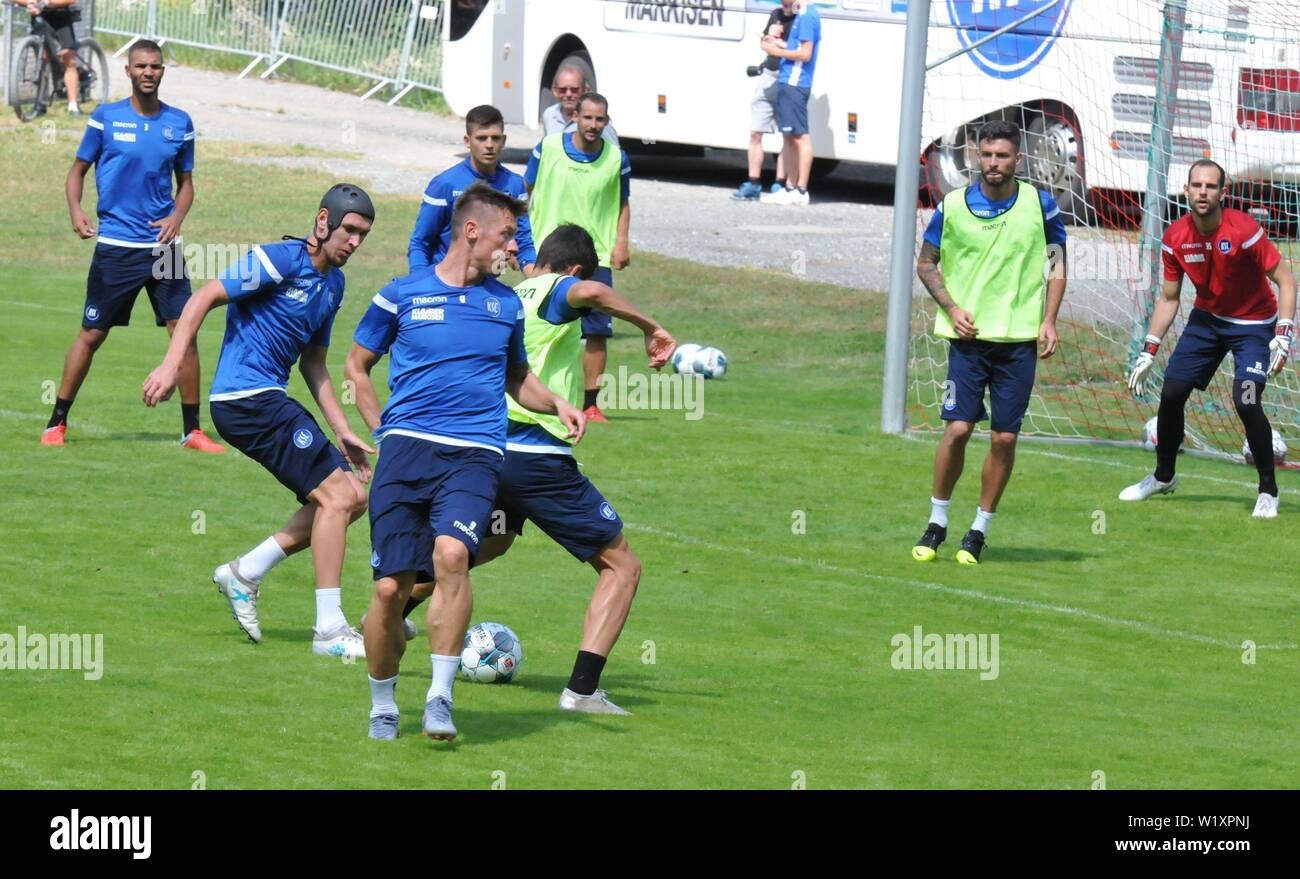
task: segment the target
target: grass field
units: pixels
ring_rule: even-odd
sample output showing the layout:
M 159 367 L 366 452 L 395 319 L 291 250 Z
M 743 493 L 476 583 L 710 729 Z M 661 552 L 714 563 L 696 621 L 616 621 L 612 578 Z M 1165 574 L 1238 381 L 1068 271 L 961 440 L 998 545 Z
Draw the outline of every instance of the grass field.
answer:
M 42 397 L 76 331 L 92 245 L 71 234 L 60 189 L 79 131 L 42 145 L 39 130 L 0 127 L 0 145 L 13 169 L 0 180 L 0 203 L 21 214 L 0 242 L 0 477 L 0 633 L 102 633 L 103 678 L 88 681 L 80 671 L 0 670 L 0 787 L 265 787 L 810 787 L 1091 787 L 1099 775 L 1113 788 L 1298 786 L 1298 475 L 1282 471 L 1283 518 L 1252 522 L 1253 473 L 1239 465 L 1187 459 L 1177 496 L 1121 507 L 1116 492 L 1148 471 L 1151 457 L 1138 451 L 1026 443 L 980 568 L 954 564 L 955 538 L 929 566 L 911 562 L 908 549 L 924 527 L 934 440 L 878 435 L 884 296 L 762 273 L 714 269 L 639 252 L 617 284 L 684 340 L 718 344 L 730 357 L 729 377 L 707 386 L 702 420 L 662 411 L 619 412 L 590 431 L 578 457 L 623 516 L 646 569 L 639 596 L 603 683 L 633 718 L 569 717 L 553 707 L 570 669 L 593 574 L 532 529 L 508 556 L 475 572 L 476 620 L 501 620 L 519 631 L 527 654 L 519 681 L 509 686 L 456 685 L 457 745 L 434 747 L 416 734 L 429 669 L 420 641 L 407 652 L 401 686 L 402 739 L 381 745 L 365 739 L 368 693 L 363 668 L 311 656 L 312 584 L 309 557 L 293 557 L 267 578 L 260 603 L 265 643 L 252 647 L 239 634 L 209 579 L 212 568 L 275 530 L 295 503 L 259 466 L 234 452 L 215 459 L 179 450 L 177 403 L 149 411 L 139 401 L 141 382 L 165 349 L 143 301 L 130 328 L 114 330 L 73 410 L 65 449 L 37 446 L 50 406 Z M 238 164 L 201 147 L 187 241 L 248 245 L 304 232 L 327 180 L 311 173 Z M 349 290 L 330 355 L 338 379 L 352 330 L 370 294 L 401 268 L 417 199 L 381 198 L 375 232 L 347 268 Z M 890 639 L 919 625 L 925 632 L 998 634 L 999 677 L 982 681 L 977 671 L 896 671 Z M 354 623 L 369 600 L 368 535 L 363 522 L 350 531 L 343 603 Z M 976 506 L 979 443 L 953 504 L 954 531 L 963 531 Z M 625 331 L 612 345 L 611 367 L 644 368 L 638 339 Z M 224 319 L 216 315 L 200 336 L 207 389 Z

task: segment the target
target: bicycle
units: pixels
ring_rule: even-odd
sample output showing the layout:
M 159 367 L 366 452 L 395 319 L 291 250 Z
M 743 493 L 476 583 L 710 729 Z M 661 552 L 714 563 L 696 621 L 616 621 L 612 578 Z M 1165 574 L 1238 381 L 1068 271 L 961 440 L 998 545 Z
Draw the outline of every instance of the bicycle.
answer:
M 19 119 L 26 123 L 45 113 L 52 102 L 67 99 L 67 92 L 63 79 L 64 64 L 58 58 L 61 49 L 52 26 L 38 16 L 32 19 L 30 34 L 18 43 L 13 55 L 11 103 Z M 109 92 L 108 62 L 104 50 L 92 37 L 78 38 L 75 60 L 79 73 L 78 104 L 107 101 Z

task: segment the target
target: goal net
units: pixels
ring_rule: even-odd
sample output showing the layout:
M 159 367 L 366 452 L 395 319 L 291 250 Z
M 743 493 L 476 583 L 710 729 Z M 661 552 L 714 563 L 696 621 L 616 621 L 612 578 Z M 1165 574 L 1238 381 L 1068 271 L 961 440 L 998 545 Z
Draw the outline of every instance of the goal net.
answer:
M 975 130 L 988 119 L 1010 120 L 1021 128 L 1024 159 L 1017 175 L 1052 193 L 1067 221 L 1069 282 L 1058 325 L 1061 344 L 1055 356 L 1039 363 L 1036 387 L 1023 428 L 1025 435 L 1098 441 L 1141 441 L 1144 423 L 1156 413 L 1165 362 L 1179 337 L 1196 292 L 1185 281 L 1179 316 L 1164 342 L 1144 398 L 1134 401 L 1125 386 L 1161 284 L 1160 234 L 1186 207 L 1182 192 L 1190 163 L 1208 156 L 1226 167 L 1230 186 L 1224 203 L 1255 216 L 1286 258 L 1300 255 L 1296 240 L 1300 183 L 1300 6 L 1291 2 L 1199 0 L 933 0 L 926 63 L 925 81 L 917 247 L 937 201 L 954 188 L 979 179 Z M 948 344 L 933 334 L 935 304 L 917 283 L 913 303 L 907 410 L 912 430 L 938 429 L 945 388 Z M 1234 363 L 1229 355 L 1207 390 L 1188 402 L 1186 447 L 1240 459 L 1245 438 L 1230 398 Z M 1300 383 L 1293 363 L 1269 381 L 1262 398 L 1268 417 L 1293 450 L 1300 446 Z M 980 42 L 1008 24 L 1015 27 L 991 40 Z

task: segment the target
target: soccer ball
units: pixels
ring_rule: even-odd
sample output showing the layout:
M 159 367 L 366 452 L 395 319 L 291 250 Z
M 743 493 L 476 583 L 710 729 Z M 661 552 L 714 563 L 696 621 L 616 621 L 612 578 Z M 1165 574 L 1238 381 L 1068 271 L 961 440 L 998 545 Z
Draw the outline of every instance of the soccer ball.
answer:
M 487 683 L 507 683 L 516 676 L 523 661 L 522 645 L 514 632 L 505 625 L 493 622 L 485 622 L 473 626 L 466 632 L 461 658 L 461 677 L 469 681 Z
M 1275 464 L 1280 465 L 1284 462 L 1288 449 L 1286 444 L 1279 432 L 1276 430 L 1272 430 L 1272 446 Z M 1247 442 L 1243 447 L 1243 456 L 1246 464 L 1254 466 L 1255 461 Z
M 1144 425 L 1142 442 L 1143 448 L 1149 451 L 1154 451 L 1157 443 L 1157 433 L 1156 433 L 1158 418 L 1154 415 Z
M 674 370 L 681 374 L 694 374 L 696 362 L 702 346 L 692 343 L 686 343 L 676 347 L 671 359 Z
M 715 347 L 705 347 L 699 351 L 696 359 L 695 372 L 702 375 L 707 379 L 714 379 L 721 378 L 726 374 L 727 360 L 725 354 Z

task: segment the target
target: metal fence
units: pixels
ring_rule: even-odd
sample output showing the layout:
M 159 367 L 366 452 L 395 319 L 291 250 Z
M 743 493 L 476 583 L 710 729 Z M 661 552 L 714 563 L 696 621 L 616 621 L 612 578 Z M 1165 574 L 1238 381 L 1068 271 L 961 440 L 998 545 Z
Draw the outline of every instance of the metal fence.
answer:
M 292 60 L 373 80 L 376 84 L 361 97 L 367 99 L 387 86 L 396 90 L 389 103 L 394 103 L 415 87 L 440 92 L 441 36 L 446 0 L 95 0 L 95 29 L 129 38 L 119 55 L 136 39 L 147 38 L 156 41 L 248 56 L 251 60 L 238 76 L 243 79 L 262 64 L 261 79 L 269 76 L 283 63 Z

